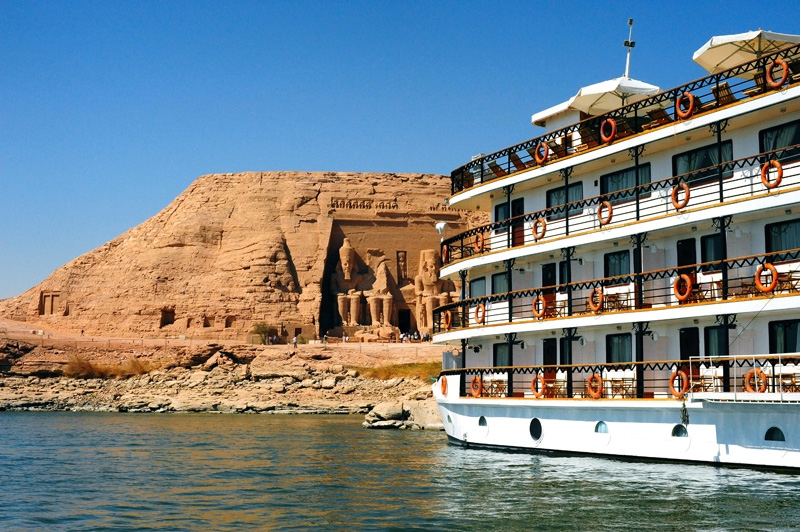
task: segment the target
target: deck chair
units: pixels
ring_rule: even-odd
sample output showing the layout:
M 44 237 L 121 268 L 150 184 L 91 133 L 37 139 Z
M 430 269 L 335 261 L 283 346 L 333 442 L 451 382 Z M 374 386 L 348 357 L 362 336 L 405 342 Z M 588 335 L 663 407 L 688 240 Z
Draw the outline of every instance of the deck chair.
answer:
M 712 86 L 711 90 L 713 94 L 716 101 L 718 107 L 725 106 L 733 103 L 737 101 L 736 97 L 732 93 L 728 83 L 724 82 L 716 86 Z
M 489 167 L 495 176 L 499 178 L 503 177 L 507 175 L 505 171 L 498 165 L 493 161 L 491 161 L 487 163 Z
M 511 152 L 509 155 L 509 159 L 517 171 L 525 170 L 527 166 L 523 163 L 519 157 L 516 152 Z
M 651 121 L 643 126 L 643 129 L 646 130 L 652 129 L 672 122 L 672 120 L 664 108 L 657 108 L 646 112 L 651 120 Z
M 579 130 L 580 139 L 580 144 L 574 146 L 577 151 L 582 151 L 598 146 L 599 142 L 599 138 L 597 133 L 593 132 L 587 125 L 583 125 Z

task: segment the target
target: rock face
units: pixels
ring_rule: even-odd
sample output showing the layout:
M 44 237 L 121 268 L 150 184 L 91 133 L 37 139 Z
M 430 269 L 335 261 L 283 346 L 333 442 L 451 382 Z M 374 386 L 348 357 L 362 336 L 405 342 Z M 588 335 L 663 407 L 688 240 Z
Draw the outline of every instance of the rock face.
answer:
M 336 297 L 330 285 L 345 238 L 351 243 L 360 276 L 374 275 L 369 263 L 373 262 L 388 285 L 379 287 L 382 294 L 395 294 L 389 306 L 365 301 L 361 316 L 374 315 L 403 329 L 416 330 L 414 309 L 403 298 L 402 285 L 412 282 L 424 249 L 438 250 L 439 236 L 434 229 L 435 222 L 446 221 L 450 235 L 471 225 L 465 214 L 444 207 L 442 199 L 449 193 L 449 181 L 445 176 L 418 174 L 255 172 L 202 176 L 159 214 L 102 246 L 61 267 L 39 285 L 14 298 L 0 301 L 0 315 L 15 320 L 40 323 L 54 328 L 107 336 L 122 335 L 246 340 L 253 323 L 263 321 L 280 328 L 285 336 L 319 337 L 340 323 Z

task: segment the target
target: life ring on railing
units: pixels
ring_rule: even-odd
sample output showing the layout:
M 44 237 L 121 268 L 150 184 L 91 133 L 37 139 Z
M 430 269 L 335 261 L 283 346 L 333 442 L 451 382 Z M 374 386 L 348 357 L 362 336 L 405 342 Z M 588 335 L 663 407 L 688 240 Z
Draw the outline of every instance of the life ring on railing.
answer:
M 441 254 L 442 264 L 447 264 L 449 260 L 449 246 L 447 245 L 443 245 L 442 247 Z
M 787 81 L 789 72 L 787 62 L 780 58 L 778 58 L 768 64 L 765 73 L 765 77 L 766 83 L 770 88 L 775 89 L 779 88 Z M 776 80 L 774 77 L 774 71 L 777 67 L 781 67 L 783 72 L 782 77 Z
M 777 287 L 778 281 L 778 273 L 776 267 L 768 262 L 759 266 L 755 274 L 754 282 L 757 289 L 763 293 L 771 293 Z M 761 277 L 765 269 L 770 271 L 772 277 L 771 281 L 768 285 L 762 284 Z
M 444 312 L 444 326 L 446 330 L 450 330 L 452 327 L 452 312 L 449 310 Z
M 481 377 L 477 375 L 472 378 L 470 386 L 470 392 L 473 397 L 481 397 L 483 389 L 482 381 Z
M 684 208 L 688 205 L 690 198 L 690 188 L 686 182 L 681 181 L 672 189 L 671 194 L 671 200 L 673 205 L 676 210 L 680 210 Z M 679 190 L 683 190 L 684 194 L 684 199 L 680 203 L 678 200 L 678 194 Z
M 596 286 L 589 295 L 588 304 L 591 310 L 596 313 L 600 312 L 603 308 L 604 296 L 602 288 Z M 597 303 L 595 303 L 595 293 L 597 296 Z
M 764 393 L 767 388 L 767 377 L 761 368 L 753 368 L 745 375 L 745 388 L 748 393 Z M 758 388 L 757 391 L 751 384 L 752 379 Z
M 540 240 L 544 238 L 546 231 L 546 221 L 544 217 L 539 217 L 534 220 L 532 227 L 533 236 L 535 240 Z M 536 229 L 541 225 L 541 231 Z
M 440 379 L 441 381 L 441 385 L 440 383 L 441 388 L 441 392 L 442 396 L 446 396 L 448 387 L 447 386 L 447 382 L 446 377 L 442 376 Z
M 538 374 L 532 379 L 531 384 L 531 389 L 533 393 L 534 397 L 539 398 L 543 397 L 545 393 L 545 382 L 543 374 Z M 537 391 L 536 384 L 538 380 L 539 387 Z
M 612 118 L 607 118 L 601 123 L 600 130 L 600 135 L 602 142 L 607 143 L 611 143 L 615 139 L 617 132 L 617 125 L 616 121 Z M 610 126 L 610 132 L 606 133 L 607 126 Z
M 683 370 L 679 370 L 672 373 L 669 383 L 669 390 L 672 395 L 677 398 L 681 399 L 688 390 L 689 388 L 689 382 L 688 375 Z M 681 387 L 679 391 L 674 387 L 675 381 L 678 376 L 682 377 L 681 378 Z
M 781 163 L 777 160 L 772 159 L 764 164 L 761 169 L 761 180 L 763 185 L 768 189 L 774 189 L 780 185 L 783 177 L 783 169 Z M 771 167 L 775 167 L 777 174 L 775 181 L 770 181 L 768 173 Z
M 485 238 L 483 233 L 477 233 L 475 239 L 474 244 L 474 248 L 477 253 L 483 253 L 485 245 Z
M 478 324 L 483 324 L 485 320 L 486 314 L 485 307 L 483 303 L 481 303 L 476 306 L 474 314 L 475 315 L 475 319 Z
M 541 294 L 536 296 L 532 304 L 532 313 L 535 318 L 538 319 L 542 318 L 545 314 L 546 308 L 547 306 L 546 301 Z M 540 306 L 537 311 L 537 302 L 539 302 Z
M 680 274 L 673 284 L 673 291 L 676 297 L 680 302 L 684 302 L 688 300 L 692 292 L 693 284 L 692 279 L 689 275 L 685 274 Z M 682 281 L 685 284 L 686 288 L 685 292 L 681 290 L 680 285 Z
M 542 167 L 546 162 L 549 155 L 549 146 L 543 142 L 539 142 L 535 148 L 534 157 L 535 162 Z
M 598 399 L 602 396 L 603 386 L 603 380 L 600 374 L 594 373 L 590 375 L 587 381 L 587 389 L 590 396 L 594 399 Z M 595 381 L 596 383 L 596 390 L 595 387 Z
M 689 118 L 694 114 L 696 105 L 696 97 L 691 92 L 685 91 L 675 99 L 675 114 L 681 119 L 685 119 Z M 688 101 L 684 110 L 684 99 Z
M 611 221 L 613 214 L 613 207 L 609 201 L 602 201 L 598 206 L 597 211 L 597 215 L 601 226 L 605 226 Z M 606 217 L 603 216 L 603 209 L 607 209 L 608 213 Z

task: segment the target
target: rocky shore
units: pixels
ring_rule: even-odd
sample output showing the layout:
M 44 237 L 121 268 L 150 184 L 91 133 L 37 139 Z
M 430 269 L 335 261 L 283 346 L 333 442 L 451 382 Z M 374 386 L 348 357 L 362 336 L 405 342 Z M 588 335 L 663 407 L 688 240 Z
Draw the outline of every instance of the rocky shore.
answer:
M 47 410 L 117 412 L 184 412 L 322 414 L 365 414 L 365 427 L 441 430 L 442 426 L 429 384 L 418 379 L 401 377 L 384 380 L 364 377 L 354 368 L 390 362 L 375 356 L 378 348 L 307 345 L 293 349 L 287 346 L 210 345 L 143 348 L 139 350 L 58 345 L 47 347 L 24 342 L 0 340 L 0 410 Z M 395 349 L 394 361 L 409 358 L 408 350 Z M 418 347 L 411 357 L 420 358 Z

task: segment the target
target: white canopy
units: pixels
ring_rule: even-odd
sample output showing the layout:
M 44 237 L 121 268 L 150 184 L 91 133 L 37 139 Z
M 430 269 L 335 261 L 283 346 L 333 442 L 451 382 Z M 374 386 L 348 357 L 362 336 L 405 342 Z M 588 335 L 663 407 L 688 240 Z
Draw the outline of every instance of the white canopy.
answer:
M 761 56 L 781 49 L 791 44 L 800 43 L 800 35 L 784 34 L 761 30 L 757 30 L 744 33 L 711 37 L 709 41 L 693 54 L 693 60 L 705 69 L 711 74 L 731 68 L 745 62 L 756 59 Z
M 646 98 L 660 92 L 660 88 L 650 84 L 623 76 L 584 87 L 568 102 L 569 106 L 591 115 L 599 115 L 617 108 Z

